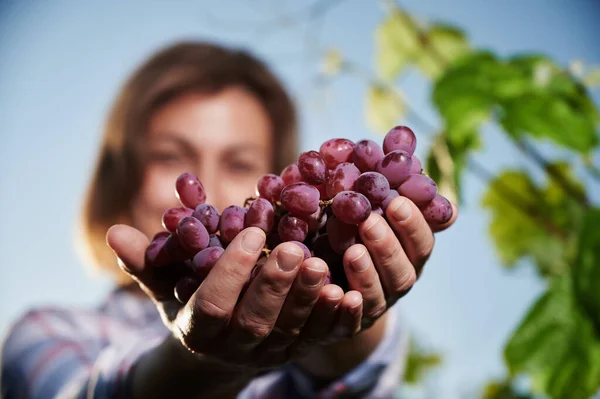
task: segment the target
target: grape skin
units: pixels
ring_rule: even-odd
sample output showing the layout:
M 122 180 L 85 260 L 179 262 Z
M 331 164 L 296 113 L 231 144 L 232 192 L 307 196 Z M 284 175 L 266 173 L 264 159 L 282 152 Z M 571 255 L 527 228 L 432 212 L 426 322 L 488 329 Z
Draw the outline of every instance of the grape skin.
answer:
M 420 208 L 423 215 L 427 222 L 432 223 L 438 224 L 442 224 L 447 222 L 451 219 L 453 211 L 452 207 L 449 201 L 444 197 L 438 194 L 437 194 L 434 199 L 425 205 Z
M 263 176 L 257 181 L 256 190 L 256 195 L 269 201 L 274 202 L 279 200 L 281 191 L 284 187 L 284 183 L 281 177 L 277 175 L 273 174 L 268 174 Z
M 274 210 L 272 204 L 264 198 L 259 198 L 252 202 L 252 203 L 249 207 L 245 217 L 245 227 L 257 227 L 268 233 L 272 229 L 274 222 Z
M 353 161 L 356 167 L 362 172 L 374 171 L 378 162 L 384 157 L 383 149 L 377 143 L 371 140 L 362 140 L 356 143 L 353 153 Z
M 278 227 L 278 233 L 282 241 L 296 241 L 303 242 L 306 238 L 308 230 L 307 223 L 297 217 L 293 216 L 289 214 L 285 214 L 280 221 Z
M 218 230 L 218 226 L 220 217 L 219 213 L 215 207 L 209 204 L 199 204 L 193 212 L 192 216 L 199 220 L 205 227 L 210 234 L 214 233 Z
M 281 193 L 281 205 L 287 210 L 297 216 L 308 216 L 319 210 L 319 199 L 320 195 L 318 189 L 306 183 L 302 182 L 300 183 L 295 183 L 284 188 Z
M 337 194 L 334 198 L 332 204 L 332 210 L 335 216 L 341 221 L 347 224 L 357 224 L 362 222 L 369 217 L 371 210 L 371 205 L 368 199 L 362 194 L 351 191 L 344 191 Z
M 354 185 L 354 190 L 366 196 L 372 206 L 379 205 L 386 197 L 390 188 L 389 183 L 385 176 L 377 172 L 365 172 L 359 176 Z
M 197 219 L 192 216 L 186 216 L 180 220 L 177 229 L 177 234 L 184 248 L 188 251 L 194 254 L 207 247 L 209 242 L 209 233 L 203 224 Z
M 202 250 L 195 255 L 192 262 L 192 269 L 194 273 L 203 278 L 207 276 L 209 272 L 216 263 L 224 251 L 224 249 L 219 247 L 209 247 Z
M 416 204 L 422 203 L 426 203 L 433 200 L 437 193 L 437 185 L 432 179 L 425 175 L 418 174 L 409 176 L 397 189 L 399 194 L 411 200 Z
M 376 168 L 378 172 L 385 176 L 387 179 L 391 188 L 396 188 L 410 175 L 410 171 L 412 164 L 411 156 L 407 152 L 400 150 L 396 150 L 387 154 L 378 164 Z
M 172 233 L 176 231 L 179 221 L 184 217 L 193 215 L 194 210 L 186 207 L 176 207 L 174 208 L 170 208 L 165 211 L 162 218 L 162 224 L 165 229 Z
M 383 144 L 383 150 L 385 154 L 387 154 L 395 150 L 402 150 L 412 155 L 416 148 L 416 137 L 414 133 L 411 129 L 406 126 L 396 126 L 387 133 L 384 139 Z
M 328 174 L 326 181 L 326 185 L 327 197 L 332 198 L 342 191 L 349 191 L 354 189 L 354 184 L 360 175 L 360 171 L 354 164 L 347 162 L 343 162 L 336 166 L 334 170 Z
M 235 205 L 232 205 L 224 209 L 220 218 L 219 227 L 221 238 L 225 243 L 231 242 L 239 232 L 243 231 L 245 220 L 246 209 Z
M 350 247 L 358 242 L 359 238 L 357 226 L 352 224 L 346 224 L 336 217 L 328 219 L 327 226 L 327 234 L 332 250 L 339 254 L 343 254 Z
M 302 177 L 299 170 L 297 163 L 293 163 L 284 168 L 280 175 L 284 184 L 284 187 L 288 185 L 302 181 Z
M 336 138 L 325 141 L 320 147 L 319 152 L 322 156 L 328 169 L 333 169 L 341 163 L 352 161 L 352 155 L 355 145 L 351 140 L 340 138 Z
M 298 167 L 301 175 L 304 181 L 313 185 L 317 185 L 322 184 L 325 180 L 327 170 L 324 159 L 318 151 L 309 151 L 301 154 L 298 159 Z
M 197 177 L 190 173 L 183 173 L 177 178 L 175 189 L 177 197 L 182 204 L 183 205 L 188 208 L 195 209 L 198 205 L 203 204 L 206 200 L 206 194 L 203 186 Z

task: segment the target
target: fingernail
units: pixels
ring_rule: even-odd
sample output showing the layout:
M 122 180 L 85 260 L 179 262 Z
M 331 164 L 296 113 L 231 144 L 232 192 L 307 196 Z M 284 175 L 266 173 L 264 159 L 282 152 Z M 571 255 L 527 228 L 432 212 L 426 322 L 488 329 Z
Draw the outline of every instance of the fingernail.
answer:
M 294 270 L 299 265 L 301 261 L 304 257 L 302 253 L 296 252 L 290 252 L 279 250 L 276 256 L 276 261 L 278 266 L 282 271 L 286 272 L 290 272 Z M 300 251 L 300 248 L 297 250 Z
M 368 269 L 369 265 L 369 261 L 368 256 L 366 256 L 367 251 L 363 249 L 363 252 L 354 259 L 350 261 L 350 263 L 352 267 L 355 272 L 362 272 Z
M 253 230 L 247 230 L 244 234 L 241 245 L 244 250 L 250 253 L 255 253 L 261 249 L 262 249 L 265 240 L 263 235 Z
M 396 202 L 398 203 L 392 211 L 392 215 L 396 221 L 401 222 L 407 220 L 411 216 L 412 212 L 412 208 L 406 200 L 402 198 Z
M 314 287 L 320 284 L 324 277 L 324 271 L 310 268 L 307 268 L 302 271 L 301 280 L 303 284 L 309 287 Z
M 366 238 L 372 241 L 378 241 L 382 240 L 385 236 L 386 230 L 384 225 L 382 222 L 382 218 L 378 217 L 365 231 Z

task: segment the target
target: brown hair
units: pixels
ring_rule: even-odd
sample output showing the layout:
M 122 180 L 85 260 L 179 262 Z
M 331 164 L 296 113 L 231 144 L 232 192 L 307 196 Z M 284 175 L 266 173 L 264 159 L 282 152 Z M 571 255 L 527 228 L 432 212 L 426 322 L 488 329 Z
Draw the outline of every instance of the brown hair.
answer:
M 294 104 L 281 83 L 265 64 L 247 52 L 199 42 L 181 42 L 163 49 L 151 57 L 135 71 L 122 88 L 108 116 L 97 163 L 84 203 L 81 221 L 82 233 L 80 237 L 86 254 L 98 268 L 112 272 L 121 284 L 129 280 L 117 267 L 115 257 L 105 243 L 105 233 L 112 224 L 130 222 L 130 203 L 142 182 L 143 167 L 139 149 L 148 121 L 155 110 L 179 95 L 190 92 L 213 94 L 231 86 L 240 86 L 250 91 L 263 105 L 272 123 L 274 135 L 274 172 L 278 172 L 294 161 L 297 154 L 297 124 Z

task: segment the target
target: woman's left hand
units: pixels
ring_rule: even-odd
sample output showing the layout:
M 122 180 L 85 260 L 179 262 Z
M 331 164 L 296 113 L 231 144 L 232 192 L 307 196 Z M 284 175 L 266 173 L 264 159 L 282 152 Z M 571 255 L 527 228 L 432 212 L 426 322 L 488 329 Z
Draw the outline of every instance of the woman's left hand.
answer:
M 345 324 L 345 326 L 352 325 L 356 327 L 357 331 L 348 331 L 342 326 L 336 330 L 350 338 L 359 331 L 369 327 L 389 309 L 393 304 L 410 290 L 420 275 L 434 247 L 434 232 L 442 231 L 452 225 L 457 217 L 458 211 L 454 203 L 452 219 L 441 225 L 432 225 L 428 224 L 418 207 L 407 198 L 400 196 L 390 203 L 386 212 L 387 220 L 373 212 L 367 220 L 359 224 L 359 231 L 363 244 L 355 244 L 345 252 L 343 259 L 345 273 L 351 290 L 360 292 L 362 299 L 362 319 L 358 322 Z

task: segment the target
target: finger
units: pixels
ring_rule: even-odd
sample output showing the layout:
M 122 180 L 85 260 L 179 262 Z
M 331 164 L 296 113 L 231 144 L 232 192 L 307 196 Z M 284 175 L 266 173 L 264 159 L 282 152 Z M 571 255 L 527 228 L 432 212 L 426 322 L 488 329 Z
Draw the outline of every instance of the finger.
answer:
M 182 313 L 177 319 L 177 325 L 183 342 L 190 349 L 199 351 L 210 349 L 202 347 L 207 339 L 217 335 L 223 330 L 230 320 L 239 295 L 259 257 L 266 238 L 264 232 L 260 229 L 251 227 L 245 230 L 236 236 L 223 253 L 187 304 Z
M 282 350 L 293 343 L 299 338 L 301 330 L 307 321 L 315 304 L 319 298 L 319 295 L 327 274 L 328 268 L 326 263 L 322 260 L 316 257 L 307 259 L 303 262 L 279 315 L 272 332 L 262 344 L 265 348 L 271 351 Z
M 363 304 L 362 295 L 357 291 L 348 291 L 344 296 L 338 310 L 338 316 L 330 336 L 330 340 L 336 340 L 346 338 L 351 338 L 359 332 L 361 328 L 361 324 Z
M 230 327 L 231 331 L 228 341 L 232 346 L 242 351 L 249 351 L 261 343 L 270 333 L 275 324 L 295 278 L 304 259 L 304 253 L 298 245 L 286 242 L 276 247 L 249 286 L 233 316 Z
M 145 251 L 149 244 L 148 238 L 140 231 L 130 226 L 124 225 L 114 225 L 108 231 L 106 237 L 107 244 L 114 252 L 117 257 L 119 265 L 124 272 L 131 276 L 150 297 L 156 301 L 160 301 L 169 298 L 173 297 L 173 285 L 157 276 L 154 268 L 145 266 Z
M 450 201 L 450 203 L 452 207 L 452 215 L 450 219 L 450 220 L 445 223 L 441 224 L 432 224 L 430 225 L 433 232 L 440 232 L 447 229 L 449 227 L 454 224 L 457 219 L 459 211 L 457 205 Z
M 425 263 L 431 254 L 434 246 L 434 235 L 429 225 L 416 205 L 407 198 L 400 196 L 391 201 L 387 209 L 387 216 L 388 222 L 398 237 L 407 256 L 410 261 L 415 268 L 418 276 L 419 276 Z
M 320 293 L 319 298 L 302 330 L 299 340 L 288 349 L 288 353 L 292 356 L 303 355 L 317 343 L 321 341 L 329 334 L 333 327 L 338 309 L 344 296 L 342 288 L 334 284 L 327 284 L 322 289 Z
M 360 244 L 356 244 L 348 249 L 344 255 L 344 269 L 351 289 L 361 293 L 363 300 L 363 306 L 362 313 L 363 317 L 362 324 L 365 328 L 369 326 L 386 311 L 387 307 L 384 293 L 379 276 L 366 247 Z
M 378 274 L 386 295 L 386 300 L 389 306 L 408 292 L 416 280 L 416 272 L 394 232 L 386 221 L 380 216 L 372 212 L 366 221 L 359 224 L 359 233 L 373 260 Z

